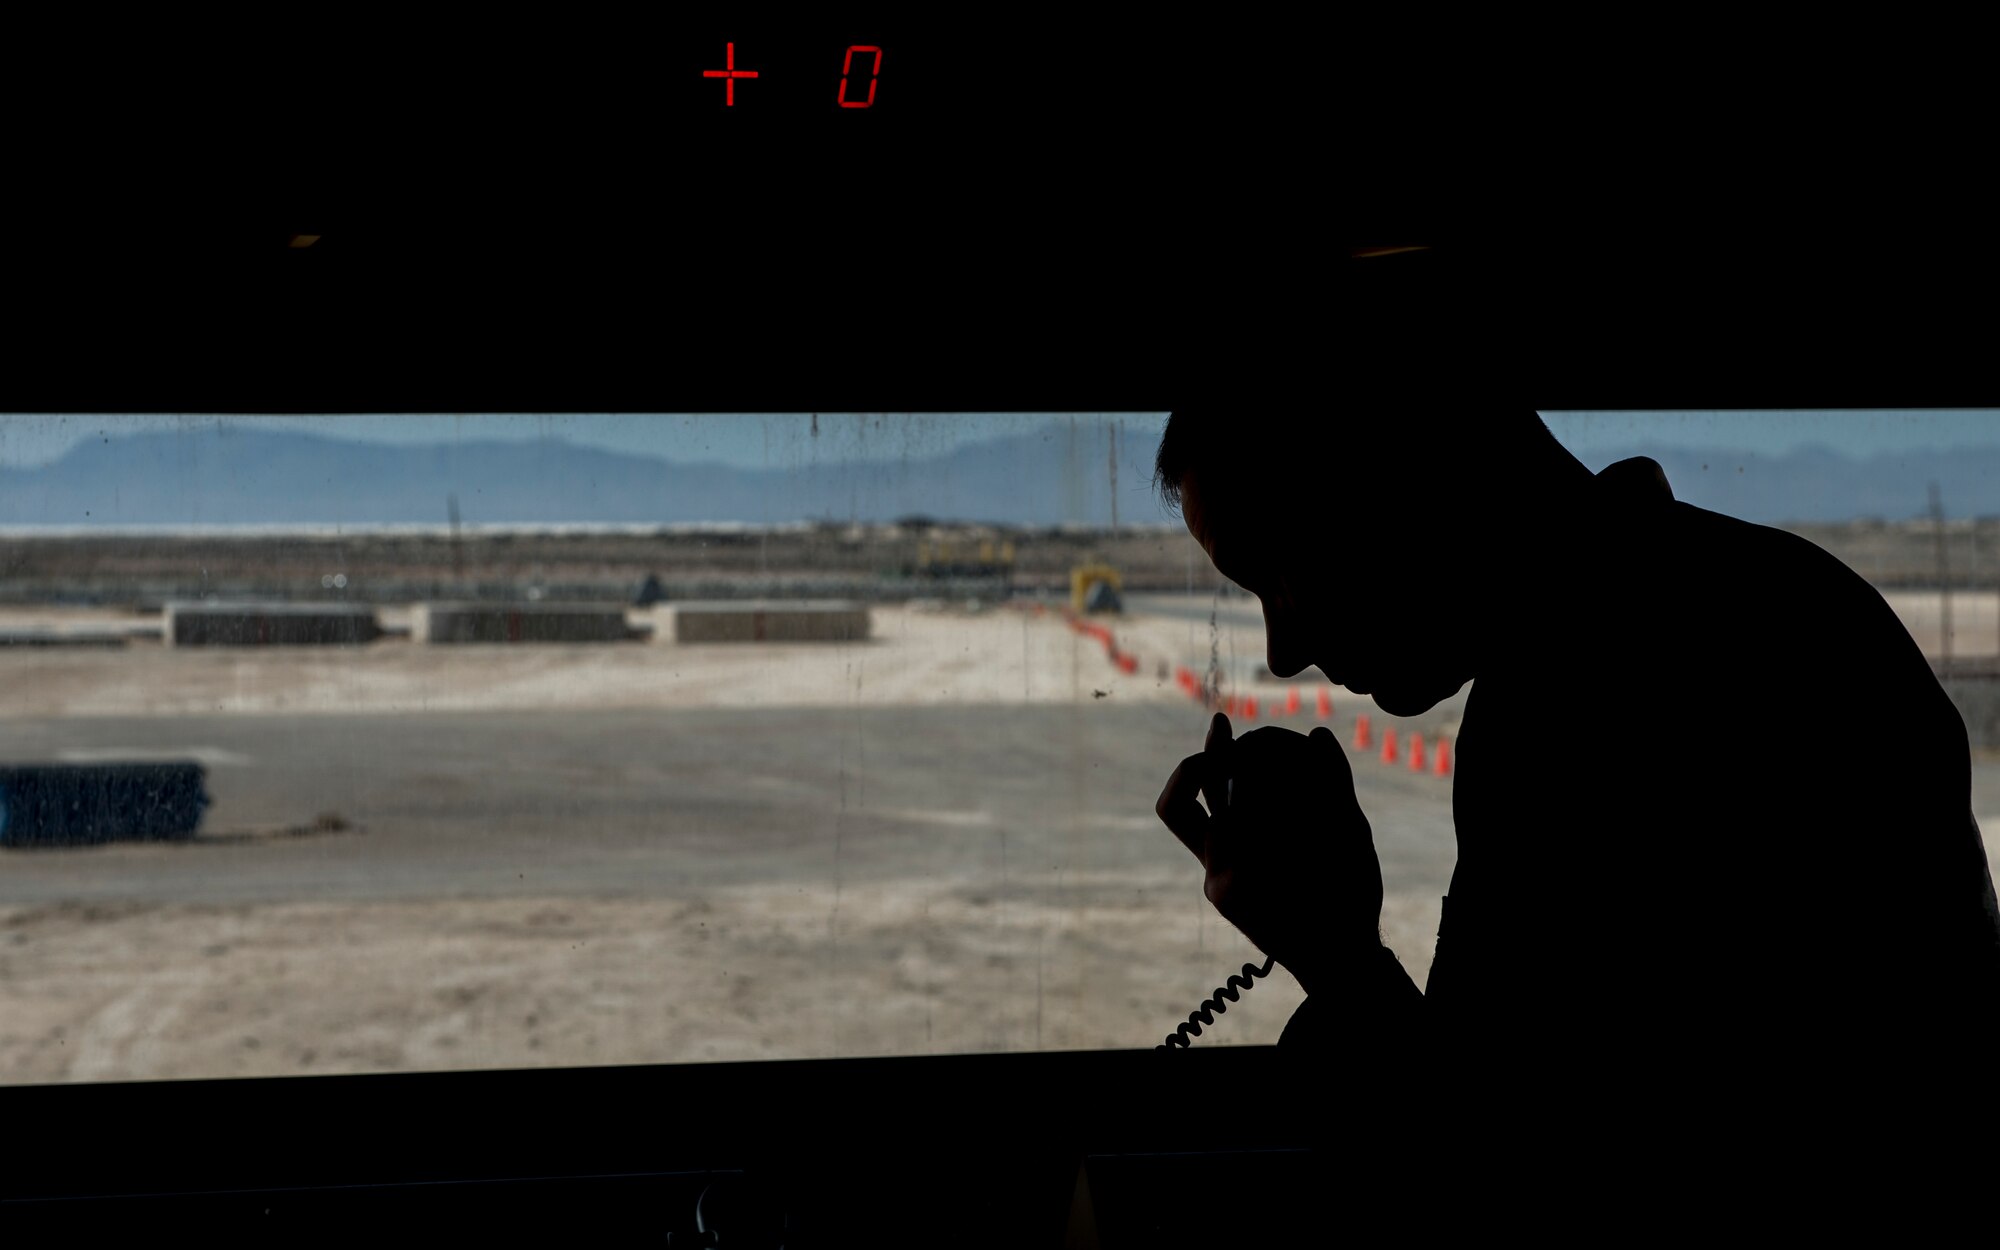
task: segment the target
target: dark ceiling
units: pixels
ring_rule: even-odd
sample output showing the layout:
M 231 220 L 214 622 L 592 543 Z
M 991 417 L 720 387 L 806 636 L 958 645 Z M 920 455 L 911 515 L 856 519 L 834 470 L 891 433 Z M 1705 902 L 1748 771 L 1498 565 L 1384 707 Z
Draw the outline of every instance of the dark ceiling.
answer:
M 1470 311 L 1512 397 L 1544 408 L 2000 404 L 1989 355 L 2000 270 L 1977 163 L 1948 130 L 1891 125 L 1866 78 L 1787 80 L 1765 65 L 1632 86 L 1630 65 L 1411 53 L 1394 60 L 1296 35 L 1232 43 L 1195 29 L 1029 31 L 824 25 L 766 43 L 767 80 L 744 84 L 740 111 L 720 110 L 700 72 L 732 27 L 615 29 L 575 23 L 558 31 L 343 28 L 245 50 L 222 30 L 124 33 L 116 48 L 48 57 L 7 87 L 24 135 L 13 152 L 6 272 L 18 317 L 5 409 L 434 410 L 1153 408 L 1250 372 L 1310 391 L 1355 368 L 1340 327 L 1369 314 L 1348 260 L 1357 244 L 1428 243 L 1448 276 L 1435 300 Z M 872 38 L 887 49 L 879 106 L 854 113 L 779 88 L 843 45 Z

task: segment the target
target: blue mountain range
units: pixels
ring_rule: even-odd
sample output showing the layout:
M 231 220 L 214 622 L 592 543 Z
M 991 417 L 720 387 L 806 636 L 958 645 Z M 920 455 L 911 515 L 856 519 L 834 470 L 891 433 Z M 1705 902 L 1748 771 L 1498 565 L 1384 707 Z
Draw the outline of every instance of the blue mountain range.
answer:
M 892 458 L 756 469 L 672 461 L 561 442 L 468 441 L 426 446 L 395 445 L 205 422 L 177 432 L 152 432 L 84 442 L 48 465 L 0 470 L 0 525 L 88 526 L 445 524 L 453 501 L 467 524 L 887 522 L 911 516 L 1029 526 L 1167 523 L 1149 488 L 1159 431 L 1148 421 L 1114 425 L 1056 420 L 1037 432 Z M 1647 454 L 1662 463 L 1678 499 L 1761 523 L 1911 518 L 1926 512 L 1928 483 L 1939 482 L 1948 515 L 2000 515 L 2000 449 L 1923 450 L 1855 460 L 1818 447 L 1774 456 L 1638 446 L 1589 458 L 1592 470 L 1628 455 Z M 1310 473 L 1313 465 L 1274 469 L 1274 475 Z M 1322 466 L 1329 481 L 1338 481 L 1337 466 Z

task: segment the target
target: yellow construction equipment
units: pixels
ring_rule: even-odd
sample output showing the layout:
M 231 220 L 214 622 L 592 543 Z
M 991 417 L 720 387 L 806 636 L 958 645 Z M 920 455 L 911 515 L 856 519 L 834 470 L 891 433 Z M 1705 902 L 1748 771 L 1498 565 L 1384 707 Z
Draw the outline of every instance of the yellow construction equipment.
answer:
M 1122 612 L 1122 585 L 1117 571 L 1105 563 L 1086 563 L 1071 570 L 1071 604 L 1074 611 L 1080 614 L 1092 612 Z

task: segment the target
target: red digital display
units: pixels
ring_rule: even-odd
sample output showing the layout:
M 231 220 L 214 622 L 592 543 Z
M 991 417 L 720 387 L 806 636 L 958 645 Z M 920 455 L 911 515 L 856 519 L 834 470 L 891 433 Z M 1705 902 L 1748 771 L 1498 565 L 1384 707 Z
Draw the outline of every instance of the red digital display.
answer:
M 882 61 L 882 48 L 873 46 L 849 46 L 843 61 L 840 91 L 837 100 L 841 108 L 867 108 L 873 104 Z M 861 101 L 848 100 L 849 77 L 855 52 L 871 53 L 874 59 L 869 71 L 866 99 Z
M 846 48 L 841 65 L 836 101 L 839 108 L 869 108 L 874 104 L 883 58 L 883 48 L 871 45 L 853 45 Z M 734 41 L 725 43 L 725 68 L 701 70 L 702 77 L 722 79 L 725 85 L 724 107 L 733 107 L 735 103 L 735 87 L 737 79 L 754 79 L 760 77 L 760 71 L 740 68 L 736 64 Z M 864 98 L 859 75 L 855 70 L 856 53 L 870 58 L 862 68 L 867 79 Z
M 721 78 L 725 80 L 726 90 L 725 105 L 733 108 L 735 83 L 738 78 L 755 78 L 759 76 L 757 71 L 740 70 L 735 67 L 734 43 L 729 41 L 726 45 L 726 68 L 721 70 L 704 70 L 703 76 L 709 78 Z

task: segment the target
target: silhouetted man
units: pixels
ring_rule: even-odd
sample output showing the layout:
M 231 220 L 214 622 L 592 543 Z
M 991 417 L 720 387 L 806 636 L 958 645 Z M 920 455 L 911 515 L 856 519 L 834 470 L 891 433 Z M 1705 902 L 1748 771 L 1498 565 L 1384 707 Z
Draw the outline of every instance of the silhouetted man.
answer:
M 1676 502 L 1657 463 L 1640 457 L 1590 474 L 1530 411 L 1439 414 L 1437 393 L 1406 399 L 1384 384 L 1282 426 L 1246 429 L 1240 412 L 1177 411 L 1166 428 L 1155 478 L 1220 572 L 1262 600 L 1271 672 L 1286 678 L 1311 666 L 1394 715 L 1418 715 L 1471 682 L 1456 748 L 1453 807 L 1459 850 L 1430 977 L 1422 992 L 1380 941 L 1381 872 L 1342 748 L 1329 732 L 1262 728 L 1235 741 L 1218 715 L 1205 751 L 1182 762 L 1159 799 L 1159 816 L 1203 862 L 1210 902 L 1307 989 L 1280 1049 L 1303 1057 L 1343 1116 L 1389 1083 L 1430 1085 L 1450 1107 L 1497 1099 L 1515 1116 L 1537 1106 L 1602 1109 L 1643 1135 L 1686 1107 L 1731 1114 L 1706 1145 L 1739 1145 L 1768 1093 L 1778 1122 L 1795 1129 L 1800 1108 L 1923 1107 L 1982 1122 L 2000 977 L 2000 910 L 1971 806 L 1968 737 L 1954 707 L 1882 595 L 1821 549 L 1798 537 Z M 1312 491 L 1271 489 L 1274 470 L 1327 483 Z M 1370 1135 L 1382 1126 L 1366 1119 L 1334 1131 Z

